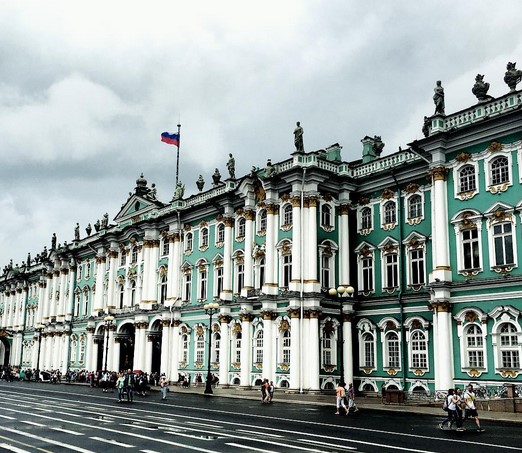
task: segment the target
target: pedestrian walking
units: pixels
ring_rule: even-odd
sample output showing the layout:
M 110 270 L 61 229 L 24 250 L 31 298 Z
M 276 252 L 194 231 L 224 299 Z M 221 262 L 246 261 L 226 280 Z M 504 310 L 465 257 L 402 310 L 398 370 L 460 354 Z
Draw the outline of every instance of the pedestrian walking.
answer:
M 346 392 L 346 396 L 348 401 L 348 412 L 346 413 L 353 413 L 358 411 L 358 409 L 355 403 L 355 394 L 353 386 L 353 383 L 350 383 Z
M 460 388 L 456 388 L 450 404 L 448 408 L 452 413 L 452 417 L 456 423 L 457 429 L 460 432 L 465 431 L 465 428 L 463 427 L 462 404 L 463 404 L 462 397 L 462 392 Z
M 452 425 L 454 420 L 453 419 L 453 412 L 450 410 L 451 402 L 453 398 L 454 392 L 454 388 L 449 388 L 448 391 L 447 395 L 445 398 L 443 405 L 443 411 L 444 409 L 447 413 L 447 414 L 446 418 L 439 424 L 439 429 L 443 430 L 446 424 L 449 423 L 451 428 Z
M 273 383 L 273 381 L 270 381 L 268 389 L 269 389 L 269 395 L 270 399 L 269 402 L 271 403 L 273 402 L 273 398 L 275 389 L 275 387 Z
M 340 415 L 339 409 L 340 410 L 341 406 L 347 415 L 348 414 L 348 410 L 345 403 L 346 392 L 345 389 L 345 383 L 343 382 L 339 382 L 336 391 L 336 411 L 335 415 Z
M 476 407 L 475 402 L 476 396 L 472 384 L 469 384 L 466 390 L 463 395 L 463 399 L 465 411 L 465 421 L 469 418 L 473 418 L 477 426 L 477 432 L 482 432 L 486 431 L 481 427 L 479 416 Z
M 127 401 L 132 403 L 133 401 L 133 395 L 136 382 L 134 374 L 129 368 L 126 374 L 125 379 L 124 386 L 127 398 Z
M 122 373 L 118 373 L 118 377 L 116 381 L 116 385 L 118 394 L 118 402 L 123 402 L 125 383 L 125 378 L 123 374 Z
M 166 400 L 167 399 L 168 385 L 168 381 L 165 374 L 162 374 L 159 381 L 160 389 L 162 397 L 162 400 Z

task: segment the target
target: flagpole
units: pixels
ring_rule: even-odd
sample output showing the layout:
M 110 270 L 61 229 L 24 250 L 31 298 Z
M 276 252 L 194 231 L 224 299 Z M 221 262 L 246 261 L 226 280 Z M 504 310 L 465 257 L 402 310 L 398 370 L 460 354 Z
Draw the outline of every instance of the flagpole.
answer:
M 177 151 L 176 170 L 176 183 L 175 187 L 176 189 L 178 185 L 179 173 L 179 154 L 181 138 L 180 133 L 181 124 L 179 124 L 177 125 L 178 131 L 178 142 Z

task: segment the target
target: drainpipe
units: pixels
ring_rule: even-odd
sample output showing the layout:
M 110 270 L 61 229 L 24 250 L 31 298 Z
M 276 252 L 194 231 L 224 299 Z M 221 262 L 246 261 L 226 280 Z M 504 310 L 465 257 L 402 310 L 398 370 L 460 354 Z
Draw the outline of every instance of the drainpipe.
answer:
M 403 393 L 406 389 L 406 364 L 404 318 L 404 305 L 402 297 L 403 295 L 403 288 L 405 288 L 406 283 L 405 278 L 406 272 L 400 271 L 400 277 L 399 290 L 397 298 L 399 304 L 400 314 L 401 342 L 400 340 L 401 350 L 402 383 Z M 403 230 L 402 213 L 401 190 L 394 172 L 392 169 L 391 175 L 394 180 L 397 192 L 397 215 L 399 231 L 399 263 L 401 269 L 406 262 L 404 257 L 403 244 Z
M 300 311 L 300 330 L 299 334 L 300 338 L 299 345 L 300 366 L 299 381 L 299 393 L 303 394 L 303 327 L 304 305 L 303 296 L 304 298 L 304 236 L 303 232 L 304 208 L 304 189 L 306 172 L 306 168 L 303 168 L 303 172 L 301 188 L 300 201 L 301 206 L 300 213 L 300 224 L 301 228 L 300 243 Z

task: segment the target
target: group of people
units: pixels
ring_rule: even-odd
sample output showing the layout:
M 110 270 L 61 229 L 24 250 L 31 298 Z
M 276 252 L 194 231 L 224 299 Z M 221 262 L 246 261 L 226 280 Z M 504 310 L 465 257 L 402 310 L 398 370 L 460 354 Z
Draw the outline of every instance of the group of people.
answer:
M 481 426 L 479 417 L 475 403 L 476 396 L 472 384 L 469 384 L 463 393 L 461 388 L 449 389 L 442 408 L 447 412 L 447 416 L 439 425 L 439 427 L 442 431 L 448 423 L 450 430 L 455 423 L 456 426 L 456 430 L 460 432 L 466 430 L 463 426 L 465 420 L 472 418 L 474 419 L 477 427 L 477 431 L 480 432 L 486 431 Z
M 275 388 L 273 382 L 265 378 L 262 382 L 260 387 L 262 398 L 262 403 L 265 404 L 269 404 L 273 402 L 274 390 Z
M 349 385 L 347 390 L 344 382 L 340 381 L 336 390 L 336 415 L 341 415 L 340 409 L 342 409 L 345 415 L 358 411 L 355 403 L 355 394 L 352 382 Z

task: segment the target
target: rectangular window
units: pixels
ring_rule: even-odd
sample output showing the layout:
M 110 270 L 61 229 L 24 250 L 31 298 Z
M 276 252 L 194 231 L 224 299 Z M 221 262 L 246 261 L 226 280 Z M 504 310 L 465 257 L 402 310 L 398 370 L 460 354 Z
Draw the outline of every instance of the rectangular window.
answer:
M 331 286 L 330 283 L 330 274 L 331 276 L 330 265 L 331 257 L 327 255 L 322 255 L 321 260 L 322 265 L 321 270 L 321 284 L 323 288 L 328 288 Z
M 238 264 L 237 266 L 236 293 L 239 294 L 241 293 L 241 289 L 244 287 L 244 264 Z
M 288 288 L 291 280 L 292 264 L 292 256 L 290 255 L 284 255 L 283 258 L 283 282 L 282 286 L 286 288 Z
M 373 258 L 367 257 L 362 259 L 362 287 L 363 291 L 373 291 Z
M 468 359 L 469 367 L 476 368 L 483 368 L 484 366 L 484 362 L 483 351 L 479 351 L 472 350 L 468 351 Z
M 425 283 L 424 266 L 424 251 L 421 249 L 416 249 L 410 251 L 410 259 L 411 279 L 410 284 L 415 286 L 416 285 L 421 285 Z
M 493 226 L 493 234 L 495 257 L 495 265 L 500 266 L 514 264 L 512 229 L 511 223 L 502 223 Z
M 215 277 L 216 279 L 214 287 L 215 291 L 214 292 L 214 296 L 218 298 L 223 290 L 223 269 L 224 268 L 220 267 L 215 269 Z
M 386 288 L 394 288 L 398 287 L 398 255 L 394 253 L 395 254 L 391 254 L 385 255 L 386 277 Z
M 464 269 L 469 270 L 474 269 L 478 269 L 480 266 L 479 253 L 479 249 L 478 230 L 476 227 L 471 229 L 462 231 L 463 242 L 464 264 Z
M 502 351 L 502 367 L 505 368 L 520 368 L 519 354 L 518 351 Z

